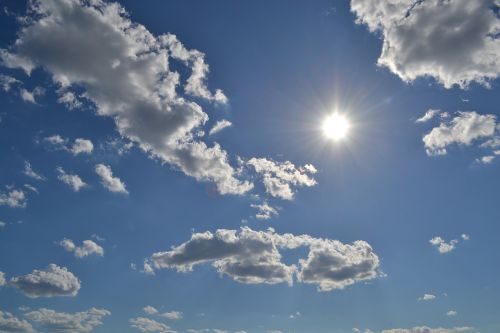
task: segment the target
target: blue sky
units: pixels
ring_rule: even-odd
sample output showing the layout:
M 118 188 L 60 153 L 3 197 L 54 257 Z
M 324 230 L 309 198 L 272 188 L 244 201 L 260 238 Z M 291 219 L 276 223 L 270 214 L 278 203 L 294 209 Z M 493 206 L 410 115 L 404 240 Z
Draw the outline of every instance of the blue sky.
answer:
M 411 3 L 396 0 L 306 1 L 177 1 L 121 2 L 66 0 L 26 1 L 2 0 L 0 30 L 0 333 L 78 332 L 230 332 L 495 333 L 500 331 L 500 253 L 498 249 L 500 124 L 498 106 L 500 64 L 499 1 L 427 0 Z M 349 124 L 346 136 L 334 141 L 324 129 L 325 120 L 335 113 Z

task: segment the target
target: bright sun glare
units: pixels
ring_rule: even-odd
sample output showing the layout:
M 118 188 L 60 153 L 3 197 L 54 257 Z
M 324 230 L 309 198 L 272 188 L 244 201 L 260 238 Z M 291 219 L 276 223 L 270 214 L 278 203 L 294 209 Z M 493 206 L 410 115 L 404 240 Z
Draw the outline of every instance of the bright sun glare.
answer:
M 335 141 L 341 140 L 345 138 L 349 132 L 350 126 L 349 120 L 343 115 L 335 113 L 326 118 L 323 122 L 322 127 L 323 132 L 326 137 Z

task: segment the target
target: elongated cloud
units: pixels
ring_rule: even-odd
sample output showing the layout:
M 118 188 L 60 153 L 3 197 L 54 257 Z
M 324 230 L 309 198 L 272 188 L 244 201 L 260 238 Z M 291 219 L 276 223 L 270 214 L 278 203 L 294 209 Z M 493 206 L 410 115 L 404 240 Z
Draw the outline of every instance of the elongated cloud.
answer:
M 228 127 L 232 126 L 232 123 L 229 121 L 224 119 L 219 121 L 210 129 L 209 134 L 209 135 L 213 135 L 219 132 Z
M 256 231 L 246 227 L 239 230 L 220 229 L 215 232 L 194 233 L 190 240 L 168 251 L 155 253 L 145 261 L 150 269 L 174 269 L 180 272 L 188 272 L 193 270 L 195 266 L 204 263 L 210 263 L 221 274 L 226 275 L 241 283 L 255 284 L 260 283 L 270 284 L 285 283 L 292 285 L 295 276 L 299 282 L 317 285 L 319 291 L 327 291 L 341 289 L 360 281 L 375 279 L 378 275 L 379 259 L 369 244 L 363 241 L 357 241 L 352 244 L 344 244 L 336 240 L 314 238 L 307 235 L 277 234 L 271 229 L 264 231 Z M 282 256 L 279 250 L 293 249 L 299 247 L 309 247 L 309 253 L 306 259 L 300 259 L 298 265 L 288 265 L 282 262 Z
M 55 170 L 57 170 L 58 174 L 57 178 L 61 181 L 69 186 L 70 186 L 73 191 L 77 192 L 84 188 L 88 186 L 78 175 L 74 174 L 70 174 L 65 171 L 62 167 L 59 167 Z
M 381 331 L 381 333 L 452 333 L 471 332 L 475 329 L 471 327 L 464 327 L 444 328 L 440 327 L 436 328 L 432 328 L 427 326 L 416 326 L 418 327 L 408 328 L 386 329 Z
M 370 31 L 380 33 L 383 41 L 382 51 L 378 59 L 378 65 L 386 67 L 406 82 L 410 82 L 420 77 L 432 77 L 447 88 L 457 85 L 464 89 L 472 82 L 477 82 L 486 86 L 500 75 L 500 39 L 498 35 L 500 28 L 500 21 L 497 14 L 499 8 L 498 1 L 494 0 L 471 1 L 465 0 L 444 1 L 440 0 L 410 1 L 400 0 L 351 0 L 351 9 L 357 17 L 357 24 L 366 24 Z
M 25 161 L 24 169 L 23 172 L 26 176 L 36 180 L 45 180 L 45 177 L 34 171 L 30 163 L 31 162 Z
M 0 58 L 4 66 L 23 69 L 28 74 L 35 68 L 41 67 L 48 72 L 61 91 L 72 92 L 76 89 L 84 89 L 86 98 L 94 104 L 98 115 L 113 118 L 119 133 L 134 142 L 145 151 L 198 180 L 214 182 L 221 194 L 242 194 L 253 188 L 250 182 L 237 180 L 234 168 L 229 164 L 228 154 L 217 144 L 210 147 L 192 135 L 208 120 L 208 116 L 196 102 L 186 97 L 190 96 L 224 104 L 228 98 L 219 90 L 212 94 L 204 83 L 208 70 L 203 53 L 196 50 L 187 50 L 171 33 L 155 37 L 142 25 L 132 22 L 119 4 L 100 1 L 58 0 L 35 1 L 28 3 L 29 23 L 20 29 L 16 42 L 8 49 L 0 50 Z M 186 67 L 192 72 L 184 87 L 187 96 L 179 96 L 176 89 L 181 83 L 179 73 L 169 68 L 173 61 Z
M 73 333 L 91 332 L 95 328 L 103 324 L 102 321 L 105 316 L 111 315 L 110 311 L 103 309 L 92 308 L 86 311 L 71 313 L 59 312 L 49 309 L 42 308 L 35 311 L 26 313 L 25 316 L 31 321 L 36 323 L 45 329 L 50 332 Z
M 167 333 L 177 333 L 177 332 L 173 330 L 168 326 L 166 324 L 155 321 L 155 320 L 143 317 L 138 317 L 129 320 L 131 327 L 135 328 L 142 332 L 146 332 Z
M 8 312 L 4 312 L 0 310 L 0 333 L 36 333 L 31 324 L 25 320 L 16 317 Z
M 12 278 L 10 284 L 23 292 L 27 296 L 31 298 L 62 296 L 76 296 L 81 286 L 80 280 L 65 267 L 60 267 L 54 264 L 50 264 L 45 270 L 35 270 L 31 273 L 26 275 Z
M 97 164 L 95 167 L 95 172 L 100 176 L 101 180 L 101 184 L 107 189 L 112 192 L 128 194 L 128 192 L 125 185 L 118 177 L 114 177 L 110 166 L 102 164 Z
M 83 258 L 95 254 L 93 255 L 104 256 L 104 249 L 98 244 L 91 240 L 84 240 L 81 246 L 76 246 L 71 239 L 64 239 L 58 244 L 63 247 L 66 251 L 74 253 L 75 257 L 79 258 Z

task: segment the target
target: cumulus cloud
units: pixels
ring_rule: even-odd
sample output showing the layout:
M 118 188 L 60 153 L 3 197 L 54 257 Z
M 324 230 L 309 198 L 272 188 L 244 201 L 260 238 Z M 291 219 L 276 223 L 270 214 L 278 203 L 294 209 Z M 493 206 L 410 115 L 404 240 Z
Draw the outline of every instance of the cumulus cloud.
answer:
M 23 88 L 20 89 L 20 95 L 23 100 L 23 101 L 35 104 L 37 104 L 36 97 L 39 96 L 43 95 L 45 93 L 44 89 L 40 87 L 37 87 L 31 91 L 29 91 Z
M 33 170 L 31 165 L 30 162 L 26 161 L 25 161 L 23 173 L 27 176 L 36 180 L 45 180 L 45 177 L 39 174 Z
M 256 218 L 262 220 L 266 220 L 270 219 L 274 216 L 278 216 L 279 214 L 277 209 L 271 206 L 266 202 L 264 202 L 260 204 L 251 204 L 251 208 L 256 208 L 258 211 L 256 215 L 255 216 Z
M 233 124 L 229 121 L 225 119 L 219 121 L 210 129 L 209 134 L 209 135 L 213 135 L 219 132 L 228 127 L 231 127 L 232 125 Z
M 443 328 L 433 328 L 426 326 L 419 326 L 417 327 L 410 328 L 406 328 L 386 329 L 381 331 L 381 333 L 452 333 L 469 332 L 474 330 L 474 328 L 470 327 L 465 327 Z
M 25 320 L 20 319 L 8 312 L 4 312 L 0 310 L 0 333 L 36 333 L 31 324 Z
M 164 317 L 171 320 L 179 320 L 183 318 L 183 313 L 178 311 L 170 311 L 168 312 L 162 313 L 160 316 Z
M 11 189 L 6 193 L 0 192 L 0 206 L 5 205 L 14 208 L 25 208 L 27 204 L 27 199 L 24 191 L 23 191 L 19 189 Z
M 66 251 L 74 253 L 75 257 L 80 258 L 86 257 L 94 254 L 100 256 L 104 256 L 104 249 L 98 244 L 91 240 L 84 240 L 81 246 L 76 246 L 71 239 L 64 239 L 57 244 L 63 247 Z
M 88 154 L 92 153 L 94 147 L 92 141 L 87 139 L 77 138 L 73 144 L 71 148 L 71 152 L 75 155 L 82 154 L 80 153 Z
M 454 250 L 459 242 L 459 240 L 458 239 L 454 239 L 448 242 L 447 242 L 442 238 L 438 236 L 436 236 L 429 241 L 431 245 L 435 246 L 441 254 L 448 253 Z M 462 236 L 461 237 L 463 241 L 467 241 L 470 237 L 466 234 L 462 234 Z
M 308 187 L 316 185 L 316 182 L 311 175 L 317 172 L 316 168 L 312 165 L 309 164 L 302 167 L 297 167 L 289 161 L 283 162 L 278 162 L 264 158 L 252 158 L 245 163 L 254 169 L 256 173 L 262 176 L 262 180 L 267 193 L 274 197 L 286 200 L 292 200 L 294 196 L 293 186 L 299 187 L 304 186 L 308 186 Z
M 238 282 L 250 284 L 264 283 L 268 284 L 287 283 L 292 286 L 295 275 L 298 282 L 317 285 L 319 291 L 329 291 L 335 289 L 341 289 L 354 283 L 373 279 L 378 276 L 379 259 L 369 244 L 363 241 L 357 241 L 351 244 L 344 244 L 336 240 L 314 238 L 308 235 L 276 234 L 272 228 L 265 231 L 255 231 L 247 227 L 243 227 L 239 230 L 220 229 L 215 232 L 193 233 L 190 240 L 168 251 L 155 253 L 144 262 L 152 269 L 175 269 L 179 272 L 188 272 L 193 270 L 194 266 L 204 263 L 210 263 L 222 275 L 226 275 Z M 288 265 L 282 262 L 282 256 L 279 250 L 293 249 L 299 247 L 309 247 L 309 253 L 307 259 L 300 259 L 298 265 Z
M 76 192 L 80 191 L 83 188 L 88 186 L 78 175 L 74 174 L 70 174 L 66 173 L 64 169 L 61 167 L 59 167 L 55 170 L 57 170 L 58 174 L 57 178 L 61 181 L 69 186 Z
M 450 119 L 445 119 L 440 122 L 439 126 L 435 127 L 422 138 L 428 155 L 446 155 L 448 146 L 456 145 L 469 146 L 479 140 L 483 140 L 482 145 L 491 147 L 494 141 L 497 137 L 498 126 L 495 115 L 489 114 L 482 115 L 472 111 L 468 112 L 458 112 L 456 116 Z
M 117 177 L 113 177 L 111 167 L 103 164 L 97 164 L 95 167 L 95 172 L 100 176 L 101 180 L 101 184 L 107 189 L 112 192 L 128 194 L 125 184 Z
M 17 40 L 10 48 L 0 50 L 0 57 L 4 66 L 23 69 L 28 75 L 34 68 L 41 67 L 49 73 L 55 83 L 66 91 L 83 90 L 87 100 L 95 106 L 98 115 L 112 118 L 120 135 L 134 142 L 143 150 L 198 180 L 214 182 L 220 194 L 242 194 L 253 188 L 250 182 L 237 179 L 235 169 L 230 165 L 227 152 L 217 144 L 210 147 L 204 142 L 197 140 L 194 134 L 207 122 L 208 116 L 197 102 L 188 98 L 189 95 L 216 102 L 227 103 L 227 97 L 219 90 L 212 94 L 205 86 L 205 77 L 208 73 L 208 67 L 204 61 L 204 54 L 196 50 L 187 50 L 173 34 L 154 36 L 142 25 L 132 22 L 123 7 L 115 2 L 73 0 L 63 1 L 35 1 L 28 4 L 26 23 L 19 31 Z M 186 96 L 179 95 L 176 89 L 181 83 L 179 73 L 172 70 L 170 64 L 175 62 L 188 68 L 192 72 L 184 86 Z
M 500 29 L 500 20 L 495 12 L 499 7 L 497 0 L 472 1 L 466 0 L 443 1 L 439 0 L 413 1 L 392 0 L 351 0 L 351 9 L 357 17 L 357 24 L 366 24 L 370 31 L 380 33 L 383 41 L 382 51 L 377 64 L 387 68 L 406 82 L 410 82 L 420 77 L 432 77 L 447 88 L 457 85 L 465 89 L 473 80 L 488 87 L 491 80 L 497 78 L 500 73 L 500 40 L 498 36 Z
M 147 306 L 143 308 L 143 310 L 146 314 L 151 315 L 157 314 L 158 312 L 159 311 L 155 308 L 151 306 Z
M 435 295 L 431 294 L 425 294 L 417 300 L 422 301 L 428 301 L 433 300 L 437 297 Z
M 45 270 L 35 270 L 31 273 L 23 276 L 15 277 L 10 280 L 10 284 L 22 291 L 27 296 L 31 298 L 62 296 L 76 296 L 81 286 L 80 280 L 64 267 L 60 267 L 54 264 L 50 264 Z
M 72 145 L 69 139 L 56 134 L 56 135 L 49 136 L 44 138 L 43 141 L 51 146 L 54 150 L 62 150 L 70 152 L 74 155 L 85 154 L 91 154 L 94 148 L 94 146 L 91 140 L 80 138 L 76 138 Z
M 136 318 L 130 319 L 130 321 L 131 327 L 135 328 L 142 332 L 147 332 L 168 333 L 178 333 L 170 328 L 170 327 L 163 323 L 161 323 L 151 319 L 143 317 L 138 317 Z
M 445 314 L 448 316 L 457 316 L 458 312 L 457 314 L 457 311 L 453 310 L 450 310 Z
M 48 331 L 52 332 L 73 333 L 90 332 L 98 326 L 102 325 L 102 319 L 106 316 L 112 315 L 108 310 L 102 309 L 92 308 L 87 311 L 72 313 L 57 312 L 49 309 L 41 308 L 41 309 L 24 314 L 28 319 L 38 324 Z

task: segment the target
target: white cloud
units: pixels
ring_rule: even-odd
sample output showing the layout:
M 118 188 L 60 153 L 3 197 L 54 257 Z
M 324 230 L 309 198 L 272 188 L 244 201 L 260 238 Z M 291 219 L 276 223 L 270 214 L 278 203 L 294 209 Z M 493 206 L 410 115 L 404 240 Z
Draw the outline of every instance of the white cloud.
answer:
M 70 91 L 66 91 L 62 89 L 58 91 L 59 95 L 58 102 L 62 104 L 66 105 L 67 108 L 71 110 L 79 108 L 83 106 L 83 104 L 77 97 L 74 93 Z
M 25 161 L 23 173 L 27 176 L 34 179 L 39 180 L 45 180 L 45 177 L 39 174 L 33 170 L 31 164 L 27 161 Z
M 453 310 L 450 310 L 445 314 L 448 316 L 457 316 L 458 312 L 457 314 L 457 311 Z
M 422 301 L 428 301 L 433 300 L 437 297 L 435 295 L 431 294 L 425 294 L 417 300 Z
M 20 89 L 20 95 L 23 100 L 23 101 L 35 104 L 37 104 L 36 97 L 44 94 L 44 89 L 43 89 L 40 87 L 36 87 L 33 91 L 29 91 L 23 88 Z
M 31 273 L 26 275 L 12 278 L 10 284 L 19 289 L 27 296 L 31 298 L 62 296 L 76 296 L 81 286 L 79 279 L 64 267 L 60 267 L 54 264 L 50 264 L 45 270 L 35 270 Z
M 143 310 L 146 314 L 153 315 L 158 313 L 158 310 L 155 308 L 151 306 L 147 306 L 143 308 Z
M 77 192 L 84 188 L 88 186 L 78 175 L 74 174 L 70 174 L 66 173 L 62 167 L 59 167 L 55 170 L 57 170 L 58 174 L 57 178 L 64 183 L 70 186 L 73 190 L 73 191 Z
M 0 74 L 0 85 L 2 89 L 6 92 L 9 92 L 11 89 L 13 85 L 19 84 L 22 83 L 18 80 L 10 76 L 2 74 Z
M 341 289 L 360 281 L 370 280 L 378 277 L 379 259 L 367 242 L 357 241 L 351 244 L 344 244 L 336 240 L 314 238 L 307 235 L 277 234 L 271 229 L 264 231 L 255 231 L 247 227 L 243 227 L 239 230 L 220 229 L 215 232 L 193 233 L 190 240 L 168 251 L 155 253 L 145 261 L 150 269 L 175 269 L 180 272 L 188 272 L 193 270 L 194 266 L 204 263 L 211 263 L 221 275 L 226 275 L 238 282 L 252 284 L 263 283 L 268 284 L 287 283 L 292 286 L 295 275 L 299 282 L 317 285 L 319 291 L 329 291 L 335 289 Z M 299 259 L 299 266 L 286 264 L 281 261 L 282 257 L 279 250 L 293 249 L 299 247 L 309 247 L 309 253 L 307 259 Z
M 38 194 L 39 192 L 37 188 L 29 184 L 24 184 L 24 187 L 29 190 L 33 192 Z
M 0 192 L 0 206 L 5 205 L 6 205 L 13 208 L 25 208 L 27 204 L 27 199 L 25 194 L 23 190 L 17 189 L 12 189 L 7 193 Z
M 180 74 L 170 69 L 170 63 L 178 62 L 192 71 L 184 88 L 187 94 L 213 101 L 225 103 L 227 99 L 220 90 L 210 94 L 204 83 L 208 70 L 203 54 L 196 50 L 188 50 L 170 33 L 155 38 L 143 25 L 132 22 L 124 9 L 119 4 L 100 1 L 86 1 L 72 0 L 62 1 L 32 1 L 28 5 L 29 24 L 23 26 L 18 33 L 16 42 L 7 50 L 0 50 L 0 56 L 4 65 L 11 68 L 22 68 L 27 74 L 36 67 L 44 68 L 52 77 L 53 81 L 66 91 L 83 90 L 86 99 L 95 106 L 98 115 L 113 118 L 120 135 L 134 142 L 143 150 L 198 180 L 214 182 L 220 194 L 242 194 L 253 188 L 251 183 L 237 179 L 235 169 L 230 165 L 227 153 L 217 143 L 210 147 L 193 135 L 208 121 L 208 116 L 197 103 L 186 96 L 178 95 L 176 89 L 180 84 Z
M 417 326 L 419 327 L 408 328 L 386 329 L 381 331 L 381 333 L 452 333 L 469 332 L 474 330 L 474 328 L 470 327 L 465 327 L 443 328 L 433 328 L 426 326 Z
M 462 234 L 461 237 L 463 240 L 469 240 L 470 238 L 471 237 L 467 234 Z
M 351 10 L 357 15 L 357 24 L 366 24 L 371 32 L 380 32 L 383 42 L 382 50 L 377 65 L 386 67 L 406 82 L 410 82 L 419 77 L 432 77 L 447 88 L 457 85 L 464 89 L 473 81 L 488 86 L 490 80 L 497 78 L 500 73 L 500 40 L 497 35 L 500 30 L 500 22 L 494 10 L 498 5 L 496 0 L 471 1 L 467 0 L 442 1 L 438 0 L 416 1 L 393 0 L 351 0 Z
M 78 138 L 75 139 L 72 145 L 70 144 L 70 140 L 59 135 L 51 135 L 53 136 L 46 137 L 42 140 L 50 145 L 53 149 L 58 150 L 62 150 L 70 152 L 74 155 L 85 154 L 91 154 L 94 148 L 92 141 L 88 139 Z
M 271 206 L 266 202 L 264 202 L 260 204 L 251 204 L 251 208 L 256 208 L 258 211 L 256 215 L 255 216 L 256 218 L 262 220 L 266 220 L 270 219 L 274 216 L 278 216 L 279 214 L 277 209 Z
M 25 320 L 20 319 L 14 316 L 8 312 L 4 312 L 0 310 L 0 333 L 36 333 L 31 324 Z
M 74 253 L 75 257 L 82 258 L 94 254 L 100 256 L 104 256 L 104 249 L 93 241 L 91 240 L 84 240 L 81 246 L 76 246 L 71 239 L 64 239 L 57 244 L 63 247 L 66 251 Z
M 92 153 L 94 147 L 92 141 L 87 139 L 77 138 L 74 143 L 71 149 L 71 152 L 75 155 L 77 155 L 81 153 L 88 154 Z
M 101 184 L 107 189 L 112 192 L 128 194 L 125 184 L 117 177 L 113 177 L 113 174 L 111 169 L 108 165 L 98 164 L 95 167 L 95 172 L 100 176 L 101 180 Z
M 130 321 L 131 327 L 135 328 L 142 332 L 147 332 L 168 333 L 178 333 L 170 328 L 170 327 L 163 323 L 161 323 L 151 319 L 143 317 L 138 317 L 136 318 L 130 319 Z
M 162 313 L 160 316 L 164 317 L 171 320 L 179 320 L 183 318 L 183 313 L 178 311 L 170 311 L 168 312 Z
M 0 286 L 4 286 L 6 283 L 5 273 L 1 271 L 0 272 Z
M 441 254 L 448 253 L 454 250 L 457 244 L 458 244 L 458 240 L 454 239 L 447 243 L 445 240 L 438 236 L 433 238 L 429 241 L 433 246 L 437 247 L 438 250 Z
M 0 228 L 4 228 L 6 225 L 6 223 L 2 221 L 0 221 Z
M 25 314 L 28 319 L 40 325 L 45 329 L 50 332 L 75 333 L 90 332 L 98 326 L 102 325 L 102 319 L 106 316 L 112 315 L 108 310 L 102 309 L 92 308 L 86 311 L 73 313 L 58 312 L 48 309 L 42 308 Z
M 455 144 L 468 146 L 480 139 L 484 139 L 493 138 L 495 134 L 497 126 L 496 120 L 496 116 L 491 114 L 481 115 L 473 111 L 468 112 L 458 112 L 458 115 L 450 120 L 443 120 L 439 126 L 435 127 L 422 138 L 428 155 L 446 155 L 448 146 Z
M 232 125 L 233 124 L 229 121 L 225 119 L 221 120 L 220 120 L 210 129 L 209 134 L 209 135 L 213 135 L 219 132 L 228 127 L 231 127 Z
M 416 120 L 416 123 L 424 123 L 429 121 L 441 113 L 441 110 L 437 109 L 428 109 L 425 114 L 421 117 Z
M 289 161 L 280 163 L 266 158 L 252 158 L 245 163 L 254 168 L 257 173 L 262 176 L 263 182 L 267 192 L 272 196 L 286 200 L 292 200 L 294 196 L 294 192 L 291 186 L 308 186 L 308 187 L 316 185 L 316 181 L 310 176 L 317 171 L 315 167 L 309 164 L 303 167 L 297 167 Z

